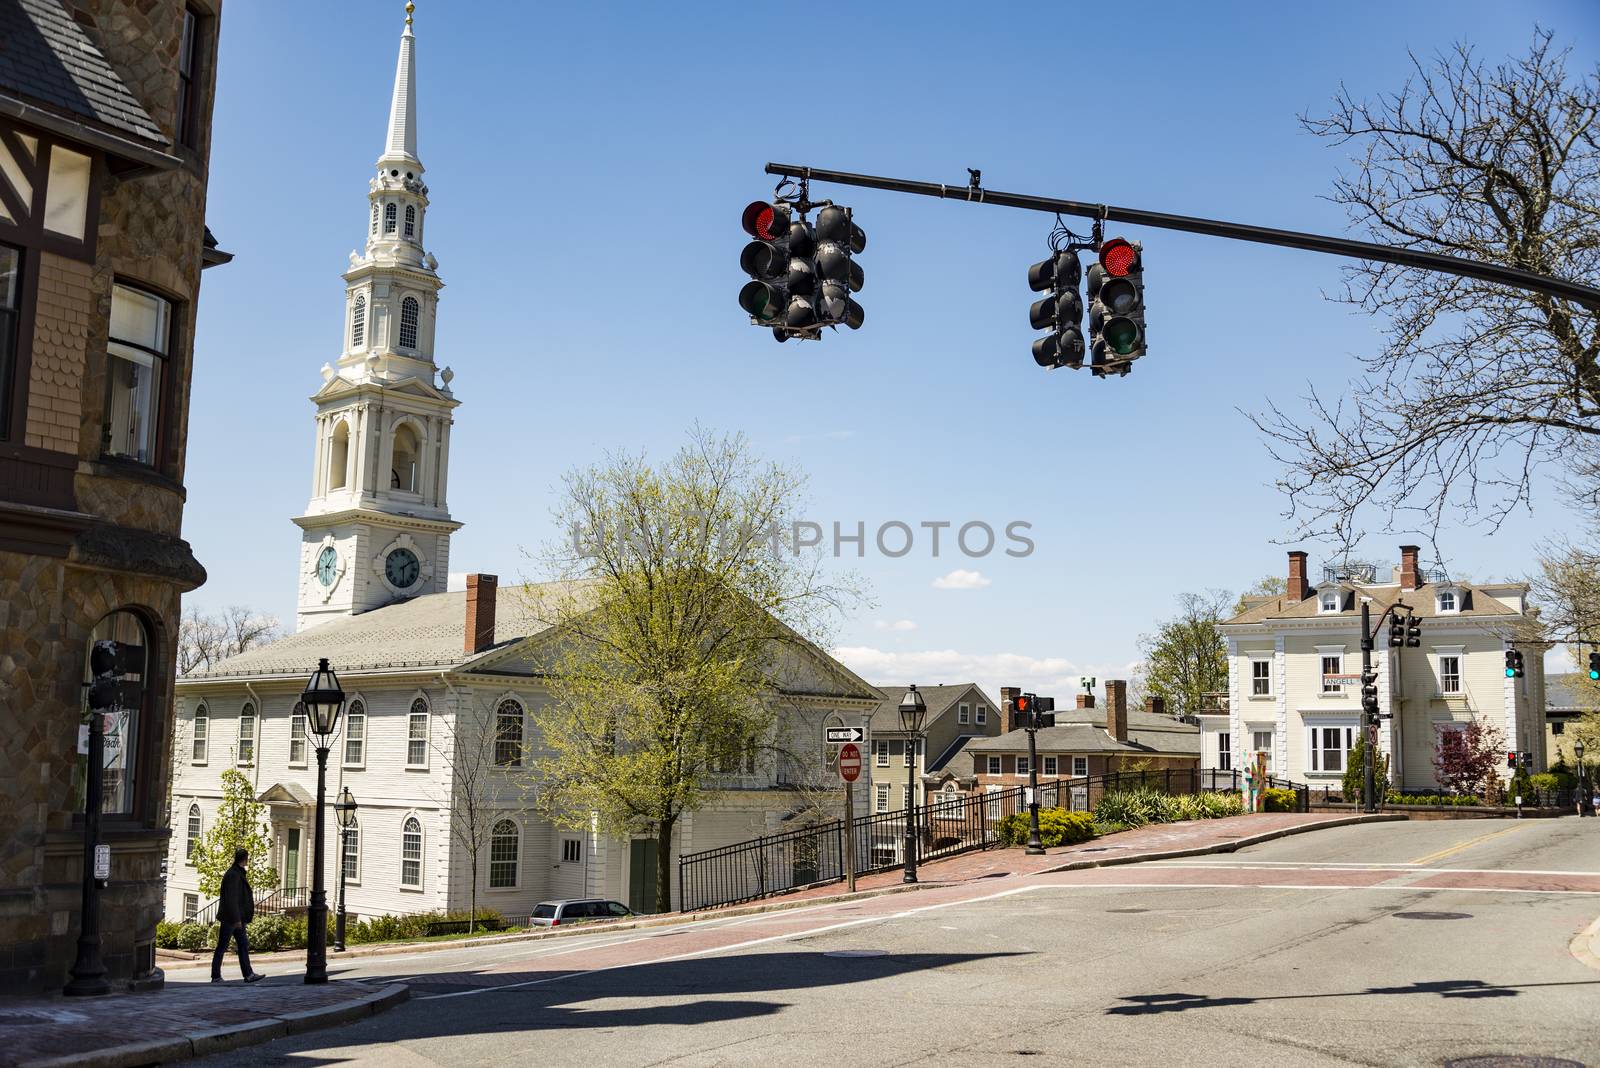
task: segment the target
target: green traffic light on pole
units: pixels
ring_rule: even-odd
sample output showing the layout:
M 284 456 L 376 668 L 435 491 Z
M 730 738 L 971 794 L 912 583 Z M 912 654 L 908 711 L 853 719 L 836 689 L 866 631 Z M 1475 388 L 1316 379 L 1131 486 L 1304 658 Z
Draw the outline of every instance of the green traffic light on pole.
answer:
M 1588 676 L 1591 681 L 1600 681 L 1600 650 L 1594 650 L 1589 653 L 1588 664 Z

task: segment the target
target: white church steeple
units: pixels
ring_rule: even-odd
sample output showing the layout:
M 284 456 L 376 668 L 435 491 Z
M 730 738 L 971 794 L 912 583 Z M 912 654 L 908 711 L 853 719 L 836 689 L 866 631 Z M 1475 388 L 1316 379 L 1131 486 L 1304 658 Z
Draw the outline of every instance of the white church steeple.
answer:
M 350 253 L 343 341 L 337 363 L 323 365 L 323 384 L 311 398 L 316 405 L 316 448 L 311 498 L 305 514 L 294 521 L 302 528 L 298 628 L 446 588 L 450 534 L 461 525 L 450 518 L 446 501 L 449 435 L 456 401 L 450 389 L 452 371 L 436 367 L 434 352 L 436 313 L 441 283 L 435 258 L 424 250 L 424 217 L 429 205 L 417 143 L 414 5 L 407 2 L 384 148 L 369 184 L 365 250 Z

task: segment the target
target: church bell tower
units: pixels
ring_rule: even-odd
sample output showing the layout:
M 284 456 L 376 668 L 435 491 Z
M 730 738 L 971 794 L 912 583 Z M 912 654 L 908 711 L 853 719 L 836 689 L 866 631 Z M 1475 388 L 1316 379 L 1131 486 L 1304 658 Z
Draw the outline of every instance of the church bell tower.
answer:
M 342 350 L 336 364 L 324 364 L 321 387 L 315 392 L 315 457 L 310 500 L 305 514 L 293 520 L 301 529 L 297 630 L 446 588 L 450 535 L 462 525 L 449 518 L 446 493 L 452 412 L 458 403 L 450 388 L 452 371 L 438 368 L 434 358 L 436 312 L 441 283 L 435 258 L 423 248 L 428 195 L 417 147 L 413 4 L 407 2 L 384 150 L 369 185 L 364 252 L 352 251 L 344 278 L 346 309 Z

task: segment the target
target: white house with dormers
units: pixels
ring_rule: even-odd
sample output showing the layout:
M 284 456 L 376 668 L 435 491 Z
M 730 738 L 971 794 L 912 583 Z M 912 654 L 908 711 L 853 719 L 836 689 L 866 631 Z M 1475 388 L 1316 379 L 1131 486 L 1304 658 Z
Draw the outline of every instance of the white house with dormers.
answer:
M 1379 748 L 1389 755 L 1391 782 L 1398 789 L 1424 791 L 1438 788 L 1432 761 L 1440 732 L 1460 729 L 1475 718 L 1502 731 L 1509 749 L 1532 752 L 1535 769 L 1545 767 L 1543 647 L 1526 641 L 1536 619 L 1524 584 L 1451 582 L 1444 574 L 1420 569 L 1417 546 L 1400 546 L 1400 564 L 1381 576 L 1376 564 L 1325 566 L 1320 584 L 1309 582 L 1305 552 L 1288 553 L 1287 594 L 1247 599 L 1239 613 L 1218 627 L 1226 642 L 1229 672 L 1226 708 L 1202 714 L 1202 767 L 1240 770 L 1251 753 L 1266 751 L 1271 774 L 1298 782 L 1338 786 L 1361 727 L 1360 684 L 1332 678 L 1361 672 L 1360 609 L 1365 600 L 1375 623 L 1391 605 L 1404 604 L 1420 623 L 1420 647 L 1390 647 L 1387 620 L 1372 651 L 1380 711 Z M 1524 652 L 1524 677 L 1506 678 L 1506 651 L 1514 641 Z
M 188 852 L 217 815 L 224 769 L 237 768 L 266 807 L 273 862 L 282 888 L 311 885 L 317 759 L 299 697 L 320 657 L 331 660 L 347 695 L 346 710 L 328 757 L 327 798 L 348 787 L 359 807 L 345 857 L 348 911 L 359 915 L 467 908 L 473 880 L 472 856 L 450 829 L 462 792 L 451 760 L 458 738 L 489 741 L 493 763 L 483 792 L 496 814 L 476 872 L 480 905 L 523 917 L 541 900 L 599 895 L 652 911 L 656 867 L 687 853 L 768 834 L 820 803 L 831 816 L 843 796 L 820 739 L 825 725 L 866 727 L 884 696 L 817 647 L 789 646 L 767 700 L 776 720 L 774 735 L 721 763 L 704 806 L 683 818 L 664 848 L 646 826 L 628 840 L 604 839 L 591 829 L 560 830 L 534 813 L 528 771 L 541 752 L 531 714 L 550 696 L 542 682 L 541 644 L 554 639 L 539 605 L 567 588 L 553 584 L 501 588 L 492 575 L 469 575 L 466 591 L 446 591 L 452 521 L 446 503 L 450 429 L 457 401 L 434 361 L 435 308 L 441 281 L 421 241 L 428 200 L 416 147 L 414 36 L 409 16 L 401 41 L 386 144 L 368 193 L 366 253 L 351 255 L 342 354 L 315 394 L 315 458 L 310 504 L 301 517 L 297 632 L 177 682 L 167 914 L 179 919 L 207 906 Z M 330 810 L 324 869 L 331 904 L 339 873 L 340 844 Z

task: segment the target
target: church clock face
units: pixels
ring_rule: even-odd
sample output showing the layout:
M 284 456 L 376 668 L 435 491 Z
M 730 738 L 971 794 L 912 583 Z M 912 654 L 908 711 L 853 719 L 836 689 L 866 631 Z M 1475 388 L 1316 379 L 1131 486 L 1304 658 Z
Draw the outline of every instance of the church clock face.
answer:
M 338 551 L 330 545 L 323 548 L 317 559 L 316 568 L 316 577 L 323 587 L 331 587 L 338 578 Z
M 384 574 L 390 584 L 398 590 L 408 589 L 417 582 L 420 572 L 419 560 L 413 552 L 405 548 L 397 548 L 386 556 L 384 563 Z

